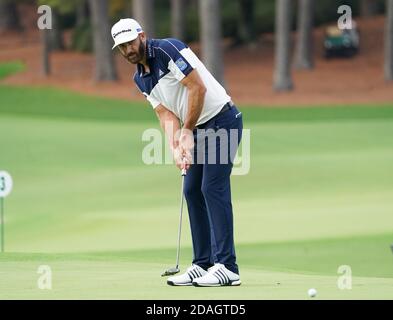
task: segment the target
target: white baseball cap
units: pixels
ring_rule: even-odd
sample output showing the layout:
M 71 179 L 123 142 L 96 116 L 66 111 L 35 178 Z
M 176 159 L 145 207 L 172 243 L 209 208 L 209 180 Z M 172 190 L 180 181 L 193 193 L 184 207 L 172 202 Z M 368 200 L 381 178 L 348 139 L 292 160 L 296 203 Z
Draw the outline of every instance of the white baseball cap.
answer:
M 112 26 L 111 32 L 114 42 L 115 42 L 112 48 L 113 49 L 120 44 L 128 42 L 136 39 L 137 38 L 139 33 L 143 32 L 142 28 L 139 23 L 135 20 L 130 18 L 125 18 L 127 19 L 120 19 L 117 23 Z

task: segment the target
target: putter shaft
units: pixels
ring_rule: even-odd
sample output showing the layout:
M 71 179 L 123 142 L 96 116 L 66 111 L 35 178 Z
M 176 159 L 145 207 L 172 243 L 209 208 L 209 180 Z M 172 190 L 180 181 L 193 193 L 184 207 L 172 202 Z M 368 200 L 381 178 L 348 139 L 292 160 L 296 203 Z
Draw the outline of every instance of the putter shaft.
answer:
M 179 266 L 180 250 L 181 232 L 182 226 L 182 215 L 183 211 L 184 195 L 184 183 L 186 172 L 184 168 L 182 171 L 182 177 L 181 196 L 180 212 L 179 223 L 178 235 L 177 248 L 176 267 L 177 270 Z
M 184 182 L 186 174 L 186 169 L 182 169 L 181 174 L 182 178 L 181 187 L 181 192 L 180 196 L 181 198 L 180 209 L 180 213 L 178 231 L 177 251 L 176 258 L 176 267 L 168 269 L 163 273 L 162 272 L 161 276 L 166 276 L 173 275 L 179 272 L 180 271 L 179 267 L 180 249 L 181 232 L 182 226 L 183 202 L 184 204 Z

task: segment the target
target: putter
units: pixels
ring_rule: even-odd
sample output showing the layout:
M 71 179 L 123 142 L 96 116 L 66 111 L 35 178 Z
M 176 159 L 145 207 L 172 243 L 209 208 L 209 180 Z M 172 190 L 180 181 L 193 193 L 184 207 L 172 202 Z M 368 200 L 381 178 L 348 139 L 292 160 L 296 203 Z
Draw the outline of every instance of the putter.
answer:
M 181 174 L 182 178 L 181 191 L 181 195 L 180 214 L 178 232 L 177 250 L 176 261 L 176 266 L 168 269 L 164 272 L 163 272 L 161 276 L 168 276 L 176 274 L 180 271 L 179 267 L 180 247 L 181 232 L 182 224 L 183 203 L 184 201 L 184 181 L 186 174 L 186 169 L 182 169 Z

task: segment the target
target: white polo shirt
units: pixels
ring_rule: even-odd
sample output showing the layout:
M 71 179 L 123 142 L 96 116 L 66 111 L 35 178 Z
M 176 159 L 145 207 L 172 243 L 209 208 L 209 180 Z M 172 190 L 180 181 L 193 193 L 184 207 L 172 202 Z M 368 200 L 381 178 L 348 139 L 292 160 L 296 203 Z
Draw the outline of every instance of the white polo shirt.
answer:
M 145 73 L 144 67 L 139 63 L 134 76 L 134 80 L 137 86 L 154 108 L 161 104 L 172 112 L 184 123 L 186 118 L 188 105 L 188 89 L 179 82 L 190 73 L 193 69 L 197 70 L 207 90 L 205 97 L 203 109 L 196 125 L 204 123 L 214 117 L 231 98 L 225 90 L 211 74 L 189 47 L 179 40 L 170 38 L 166 39 L 148 39 L 146 47 L 147 62 L 150 68 L 150 73 Z

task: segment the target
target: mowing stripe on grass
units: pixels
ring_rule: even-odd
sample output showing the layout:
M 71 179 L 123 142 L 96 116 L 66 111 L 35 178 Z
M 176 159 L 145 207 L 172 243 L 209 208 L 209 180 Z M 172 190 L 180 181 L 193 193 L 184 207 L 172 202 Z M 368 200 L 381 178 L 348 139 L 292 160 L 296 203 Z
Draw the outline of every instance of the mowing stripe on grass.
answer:
M 136 102 L 89 96 L 65 90 L 45 87 L 41 88 L 19 87 L 4 85 L 0 85 L 0 94 L 2 98 L 0 106 L 0 113 L 40 117 L 56 117 L 74 119 L 84 119 L 106 121 L 125 121 L 129 122 L 142 121 L 157 121 L 152 109 L 147 102 Z M 378 106 L 372 105 L 359 105 L 327 107 L 300 107 L 245 107 L 239 106 L 242 110 L 245 122 L 307 121 L 357 120 L 366 119 L 393 119 L 393 104 L 383 104 Z

